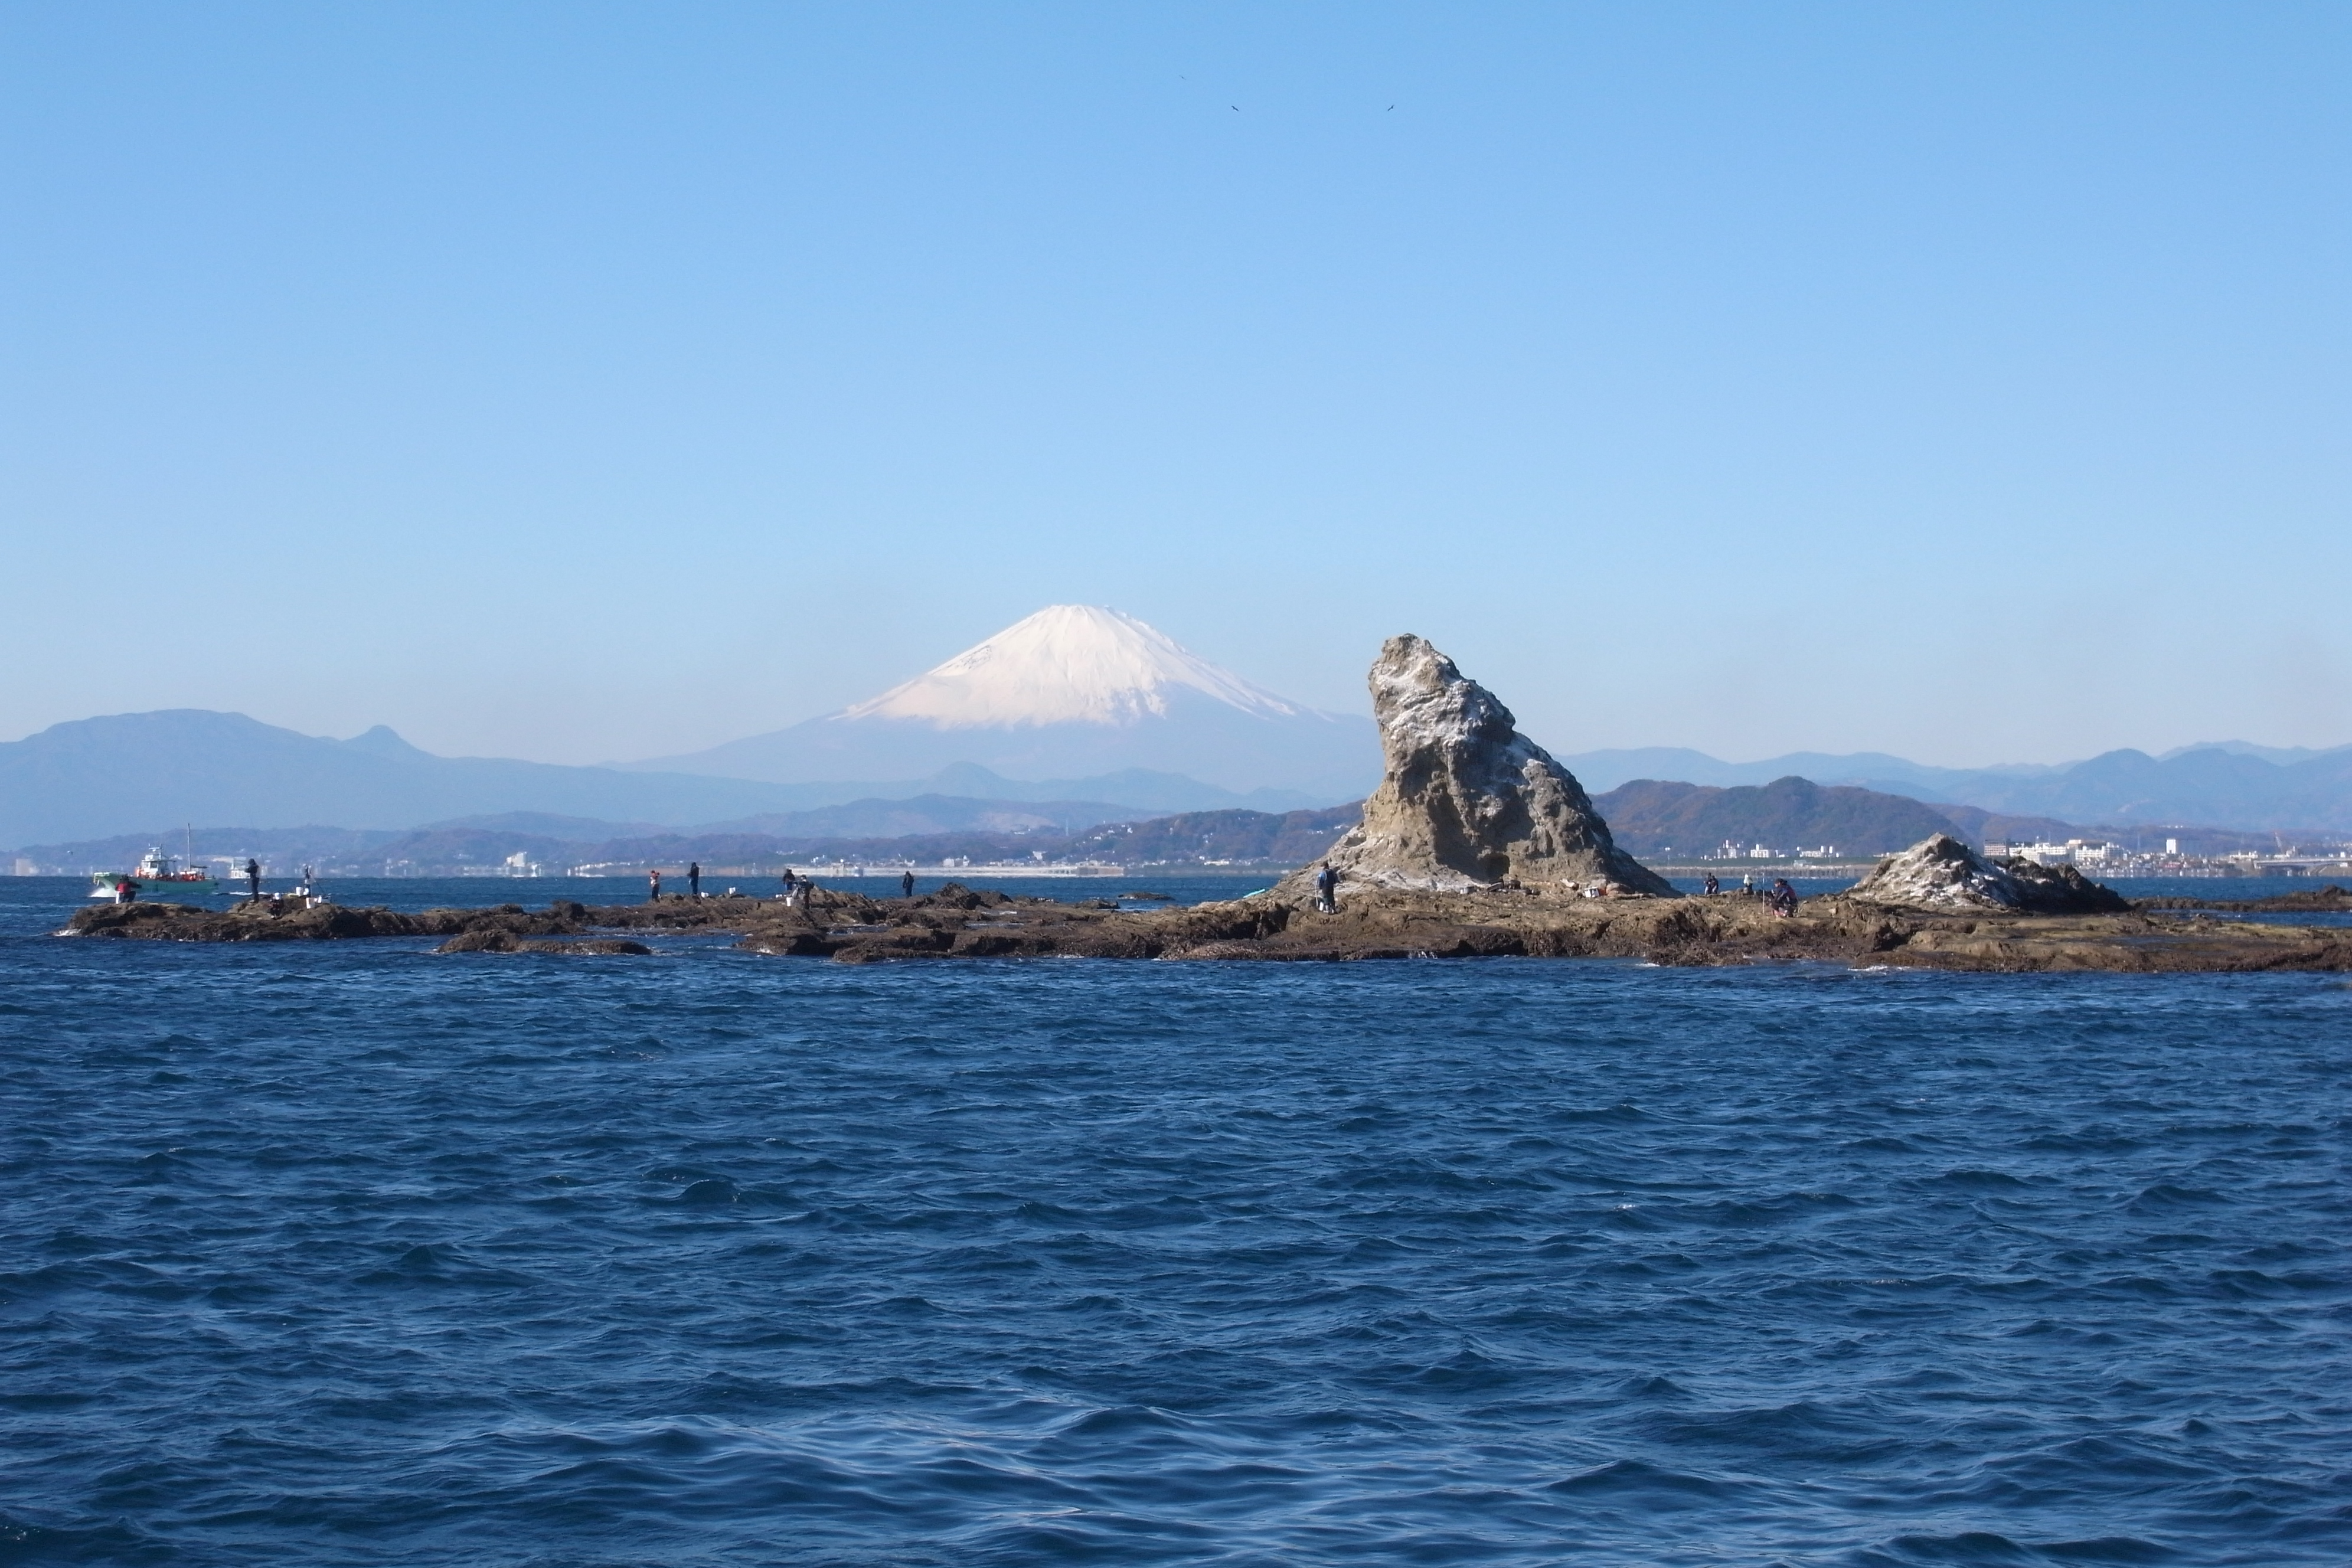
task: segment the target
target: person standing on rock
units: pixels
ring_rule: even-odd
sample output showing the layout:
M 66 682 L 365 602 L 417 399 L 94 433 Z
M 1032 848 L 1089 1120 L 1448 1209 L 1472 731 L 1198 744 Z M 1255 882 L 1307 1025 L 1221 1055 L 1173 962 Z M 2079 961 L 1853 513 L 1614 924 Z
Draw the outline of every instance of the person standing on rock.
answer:
M 258 900 L 260 894 L 261 868 L 257 859 L 249 858 L 245 868 L 245 872 L 248 882 L 249 895 L 253 900 Z
M 1336 893 L 1339 875 L 1327 861 L 1319 867 L 1314 884 L 1317 895 L 1316 907 L 1319 912 L 1337 913 Z
M 690 899 L 699 900 L 701 895 L 699 890 L 700 870 L 698 861 L 690 861 L 688 875 Z
M 902 898 L 910 899 L 914 896 L 916 879 L 912 870 L 903 872 L 900 881 Z
M 781 879 L 783 899 L 789 907 L 796 904 L 796 890 L 799 880 L 793 868 L 787 867 L 782 873 Z
M 658 903 L 661 896 L 661 871 L 657 868 L 651 868 L 648 872 L 649 891 L 648 903 Z

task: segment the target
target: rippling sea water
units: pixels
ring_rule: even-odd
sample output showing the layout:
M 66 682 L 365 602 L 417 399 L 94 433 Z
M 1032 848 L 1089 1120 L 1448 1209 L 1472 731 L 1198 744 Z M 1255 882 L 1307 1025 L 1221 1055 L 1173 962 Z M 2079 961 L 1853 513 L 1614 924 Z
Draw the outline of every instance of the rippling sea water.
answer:
M 2340 977 L 1962 976 L 1790 966 L 1716 972 L 1523 961 L 1275 966 L 1055 961 L 843 967 L 673 940 L 652 960 L 431 955 L 425 942 L 213 949 L 49 940 L 73 889 L 0 882 L 0 1561 L 222 1564 L 2318 1563 L 2352 1561 L 2352 1205 L 2344 1164 L 2352 998 Z

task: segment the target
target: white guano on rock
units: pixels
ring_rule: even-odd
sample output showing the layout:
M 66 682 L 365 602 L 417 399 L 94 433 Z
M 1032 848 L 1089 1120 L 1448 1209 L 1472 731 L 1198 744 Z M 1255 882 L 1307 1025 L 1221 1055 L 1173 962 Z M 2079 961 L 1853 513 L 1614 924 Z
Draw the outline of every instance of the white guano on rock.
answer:
M 1850 897 L 1862 902 L 1931 912 L 2042 913 L 2114 912 L 2130 908 L 2126 900 L 2069 867 L 2051 868 L 2021 858 L 1993 862 L 1950 836 L 1938 833 L 1895 855 L 1886 858 L 1850 890 Z

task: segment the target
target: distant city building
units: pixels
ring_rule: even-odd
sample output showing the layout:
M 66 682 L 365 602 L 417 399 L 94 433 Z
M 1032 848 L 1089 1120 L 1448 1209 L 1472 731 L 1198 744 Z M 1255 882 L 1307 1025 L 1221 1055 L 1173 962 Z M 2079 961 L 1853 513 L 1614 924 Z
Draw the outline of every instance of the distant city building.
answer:
M 2062 844 L 2053 842 L 2008 843 L 1989 842 L 1985 847 L 1985 854 L 1990 858 L 2022 858 L 2047 867 L 2075 863 L 2099 865 L 2121 860 L 2125 854 L 2121 847 L 2111 843 L 2071 839 Z

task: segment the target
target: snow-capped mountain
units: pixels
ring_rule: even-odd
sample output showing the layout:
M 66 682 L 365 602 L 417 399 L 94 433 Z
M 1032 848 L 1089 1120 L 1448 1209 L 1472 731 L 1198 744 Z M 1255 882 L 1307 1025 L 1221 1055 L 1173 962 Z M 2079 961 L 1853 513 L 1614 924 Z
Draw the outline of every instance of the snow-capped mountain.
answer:
M 1181 773 L 1229 789 L 1277 788 L 1349 798 L 1378 780 L 1380 757 L 1376 731 L 1368 719 L 1324 713 L 1285 700 L 1191 652 L 1150 625 L 1112 608 L 1053 605 L 896 688 L 825 717 L 700 752 L 635 765 L 692 773 L 787 783 L 919 776 L 958 763 L 976 763 L 1012 777 L 1068 777 L 1139 768 Z
M 1208 695 L 1235 709 L 1277 721 L 1296 719 L 1308 712 L 1200 658 L 1144 622 L 1106 606 L 1053 605 L 1029 616 L 910 681 L 843 710 L 838 719 L 917 719 L 947 729 L 1033 726 L 1066 722 L 1123 725 L 1167 713 L 1170 693 L 1186 689 Z

